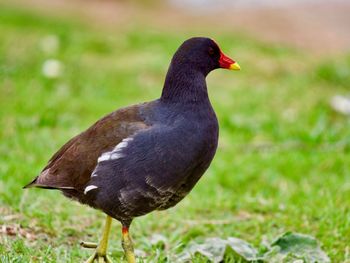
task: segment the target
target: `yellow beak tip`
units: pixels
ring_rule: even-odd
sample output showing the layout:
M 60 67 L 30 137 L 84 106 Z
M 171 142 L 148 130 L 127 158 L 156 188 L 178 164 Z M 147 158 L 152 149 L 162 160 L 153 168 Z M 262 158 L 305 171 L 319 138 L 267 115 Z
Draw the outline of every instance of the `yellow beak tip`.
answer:
M 229 68 L 231 70 L 240 70 L 241 69 L 238 63 L 236 62 L 232 64 L 231 64 Z

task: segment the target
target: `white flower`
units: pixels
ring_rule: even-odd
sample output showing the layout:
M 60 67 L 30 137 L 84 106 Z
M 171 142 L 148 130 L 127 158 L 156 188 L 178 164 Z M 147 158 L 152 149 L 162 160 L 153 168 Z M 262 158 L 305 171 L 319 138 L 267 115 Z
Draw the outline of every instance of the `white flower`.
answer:
M 345 115 L 350 115 L 350 98 L 340 95 L 336 95 L 331 99 L 330 103 L 333 109 L 336 111 Z
M 50 78 L 57 78 L 62 75 L 63 69 L 63 65 L 59 60 L 53 59 L 49 59 L 45 61 L 42 67 L 42 72 L 45 77 Z

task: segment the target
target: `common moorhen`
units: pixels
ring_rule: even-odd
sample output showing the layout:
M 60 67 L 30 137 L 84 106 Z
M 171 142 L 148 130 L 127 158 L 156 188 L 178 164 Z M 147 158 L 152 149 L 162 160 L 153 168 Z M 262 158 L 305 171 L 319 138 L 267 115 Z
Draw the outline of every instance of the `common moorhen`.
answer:
M 106 223 L 101 241 L 98 246 L 87 243 L 82 244 L 87 247 L 96 247 L 96 252 L 86 261 L 91 263 L 95 260 L 110 262 L 106 254 L 109 233 L 112 217 L 122 223 L 122 244 L 128 263 L 135 262 L 132 243 L 129 233 L 129 227 L 133 219 L 155 210 L 163 210 L 174 206 L 188 194 L 209 166 L 216 151 L 218 140 L 218 122 L 208 97 L 205 77 L 214 69 L 221 68 L 236 70 L 241 69 L 237 63 L 223 54 L 217 44 L 211 38 L 195 37 L 185 41 L 176 52 L 171 62 L 165 81 L 161 97 L 157 100 L 120 109 L 102 118 L 85 131 L 69 140 L 50 160 L 39 176 L 26 186 L 61 190 L 65 196 L 102 211 L 107 214 Z

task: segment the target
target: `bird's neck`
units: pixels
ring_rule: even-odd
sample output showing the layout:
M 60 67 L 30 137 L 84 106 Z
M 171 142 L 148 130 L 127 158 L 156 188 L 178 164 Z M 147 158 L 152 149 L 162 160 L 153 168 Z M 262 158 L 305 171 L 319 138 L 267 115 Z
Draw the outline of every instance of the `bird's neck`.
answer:
M 162 93 L 160 100 L 164 102 L 177 103 L 192 103 L 209 102 L 207 88 L 206 84 L 205 75 L 198 70 L 181 64 L 174 64 L 172 63 L 169 68 L 165 81 Z

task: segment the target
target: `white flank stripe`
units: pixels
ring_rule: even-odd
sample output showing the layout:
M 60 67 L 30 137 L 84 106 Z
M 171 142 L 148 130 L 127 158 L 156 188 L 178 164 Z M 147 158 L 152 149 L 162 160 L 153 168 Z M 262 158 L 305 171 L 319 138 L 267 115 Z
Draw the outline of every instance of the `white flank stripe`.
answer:
M 88 194 L 86 193 L 94 189 L 97 189 L 98 187 L 94 185 L 90 185 L 86 187 L 84 191 L 84 194 Z
M 128 142 L 127 141 L 123 141 L 121 142 L 113 149 L 116 150 L 126 147 L 128 144 Z
M 112 153 L 110 157 L 112 161 L 113 160 L 118 159 L 124 157 L 124 155 L 120 153 L 116 152 L 117 153 Z
M 124 157 L 125 157 L 125 155 L 121 153 L 121 150 L 126 147 L 127 147 L 128 143 L 129 142 L 133 140 L 133 138 L 129 137 L 131 138 L 126 138 L 122 140 L 119 144 L 115 146 L 115 148 L 111 151 L 103 153 L 98 159 L 98 163 L 99 162 L 105 161 L 118 159 Z M 96 176 L 98 175 L 94 173 L 91 176 L 91 177 Z
M 94 172 L 93 172 L 91 176 L 91 177 L 95 177 L 99 175 L 98 174 Z
M 100 162 L 105 161 L 110 159 L 110 154 L 109 153 L 105 153 L 103 154 L 98 158 L 98 162 Z

